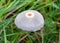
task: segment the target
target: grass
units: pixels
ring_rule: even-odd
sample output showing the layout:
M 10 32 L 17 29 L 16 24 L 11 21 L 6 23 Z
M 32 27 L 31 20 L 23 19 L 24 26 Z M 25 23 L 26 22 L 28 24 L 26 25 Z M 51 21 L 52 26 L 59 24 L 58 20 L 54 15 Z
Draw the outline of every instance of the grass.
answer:
M 60 37 L 60 0 L 0 0 L 0 43 L 20 43 L 18 42 L 23 43 L 58 43 L 60 38 L 59 35 Z M 14 23 L 15 17 L 21 12 L 26 10 L 30 10 L 28 9 L 32 10 L 36 10 L 40 12 L 44 17 L 45 21 L 45 25 L 44 25 L 43 29 L 40 30 L 36 32 L 28 32 L 18 29 Z

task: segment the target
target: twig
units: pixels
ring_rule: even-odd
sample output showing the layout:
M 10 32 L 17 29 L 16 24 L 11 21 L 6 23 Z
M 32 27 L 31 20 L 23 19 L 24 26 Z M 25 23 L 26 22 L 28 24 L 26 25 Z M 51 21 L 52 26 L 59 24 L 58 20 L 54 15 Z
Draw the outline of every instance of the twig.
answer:
M 60 25 L 59 21 L 58 23 L 57 21 L 56 23 Z
M 25 39 L 28 35 L 26 35 L 20 39 L 17 43 L 18 43 Z
M 56 23 L 56 24 L 60 25 L 60 22 L 54 22 L 54 21 L 51 23 Z

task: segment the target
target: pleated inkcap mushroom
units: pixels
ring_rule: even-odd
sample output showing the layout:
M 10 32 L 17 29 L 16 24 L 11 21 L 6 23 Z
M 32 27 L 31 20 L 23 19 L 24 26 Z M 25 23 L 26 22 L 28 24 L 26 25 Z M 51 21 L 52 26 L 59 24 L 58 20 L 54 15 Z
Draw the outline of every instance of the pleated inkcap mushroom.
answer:
M 15 21 L 15 24 L 18 28 L 23 30 L 32 32 L 40 30 L 44 25 L 44 19 L 42 15 L 42 14 L 37 11 L 33 10 L 28 10 L 24 11 L 18 14 L 17 17 L 16 16 L 14 23 Z

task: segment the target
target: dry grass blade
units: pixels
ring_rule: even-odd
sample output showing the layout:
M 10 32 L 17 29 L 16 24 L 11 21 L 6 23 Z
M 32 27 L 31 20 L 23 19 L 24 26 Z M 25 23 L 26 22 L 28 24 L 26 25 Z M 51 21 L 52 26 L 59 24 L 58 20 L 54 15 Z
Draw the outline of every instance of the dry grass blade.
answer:
M 18 43 L 25 39 L 28 35 L 26 35 L 22 37 L 17 43 Z

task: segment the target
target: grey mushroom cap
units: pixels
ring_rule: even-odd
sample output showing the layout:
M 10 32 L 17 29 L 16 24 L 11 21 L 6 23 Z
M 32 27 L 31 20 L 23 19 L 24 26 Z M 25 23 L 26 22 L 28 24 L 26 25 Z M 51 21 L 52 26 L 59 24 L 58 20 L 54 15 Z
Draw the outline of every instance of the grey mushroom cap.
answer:
M 15 21 L 15 24 L 18 28 L 23 30 L 32 32 L 40 30 L 44 25 L 44 19 L 42 15 L 40 15 L 42 14 L 37 11 L 33 10 L 27 10 L 25 11 L 24 11 L 18 14 L 17 17 L 16 16 L 14 23 Z

